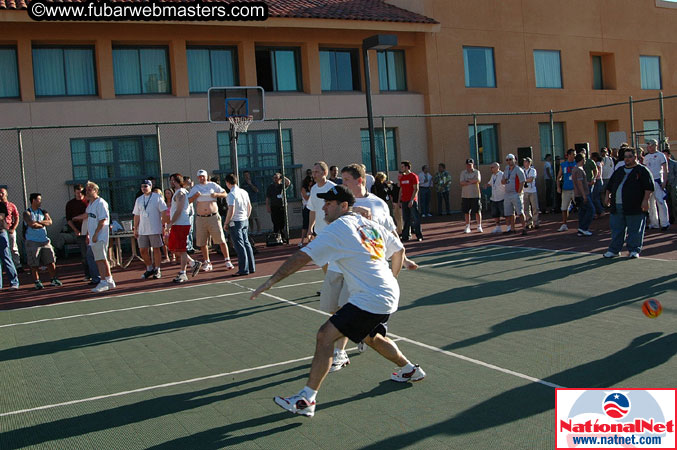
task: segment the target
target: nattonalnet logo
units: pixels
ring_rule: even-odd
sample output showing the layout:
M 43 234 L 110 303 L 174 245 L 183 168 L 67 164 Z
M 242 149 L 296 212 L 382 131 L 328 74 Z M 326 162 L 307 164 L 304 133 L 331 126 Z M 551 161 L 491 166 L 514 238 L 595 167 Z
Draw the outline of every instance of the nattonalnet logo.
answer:
M 575 448 L 640 448 L 644 449 L 675 448 L 675 406 L 677 389 L 657 389 L 653 390 L 635 389 L 556 389 L 556 441 L 557 449 Z

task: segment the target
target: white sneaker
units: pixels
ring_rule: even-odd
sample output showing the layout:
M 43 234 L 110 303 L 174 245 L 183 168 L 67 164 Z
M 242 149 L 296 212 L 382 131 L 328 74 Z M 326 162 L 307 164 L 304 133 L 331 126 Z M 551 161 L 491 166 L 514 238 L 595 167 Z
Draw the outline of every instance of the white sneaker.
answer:
M 186 274 L 184 273 L 179 273 L 172 281 L 175 283 L 183 283 L 188 281 L 188 278 Z
M 311 402 L 301 395 L 297 394 L 286 398 L 278 396 L 274 397 L 274 402 L 284 409 L 295 414 L 303 415 L 309 417 L 313 417 L 315 412 L 316 402 Z
M 359 353 L 363 353 L 366 350 L 367 346 L 364 342 L 365 341 L 361 341 L 357 346 L 357 349 Z
M 629 257 L 631 259 L 635 259 L 639 258 L 639 253 L 637 252 L 630 252 Z
M 202 270 L 206 272 L 212 271 L 213 270 L 213 266 L 212 266 L 211 262 L 204 262 L 202 266 Z
M 116 288 L 116 284 L 113 279 L 112 281 L 107 282 L 109 289 L 111 289 Z
M 483 233 L 483 229 L 482 226 L 478 226 L 477 230 L 479 233 Z
M 605 258 L 612 258 L 620 256 L 620 253 L 616 253 L 609 251 L 608 251 L 602 256 Z
M 234 269 L 234 266 L 230 260 L 226 260 L 225 263 L 226 270 L 230 270 Z
M 562 224 L 557 231 L 560 232 L 566 231 L 568 230 L 568 226 L 566 224 Z
M 399 382 L 410 382 L 419 381 L 425 378 L 426 374 L 420 367 L 419 365 L 415 365 L 413 370 L 408 372 L 404 372 L 404 368 L 400 368 L 397 372 L 393 372 L 391 375 L 391 380 Z
M 502 228 L 501 226 L 497 226 L 497 228 L 496 226 L 492 232 L 492 234 L 498 234 L 502 233 Z
M 19 285 L 12 285 L 8 288 L 11 290 L 19 290 L 20 286 L 19 288 Z
M 349 357 L 345 351 L 335 351 L 332 364 L 329 371 L 330 373 L 338 371 L 350 364 Z
M 578 230 L 578 234 L 580 235 L 587 236 L 592 236 L 593 233 L 587 230 L 584 230 L 579 228 Z
M 466 234 L 470 234 L 471 232 L 470 226 L 468 225 L 466 225 L 464 233 Z
M 109 290 L 109 286 L 107 282 L 105 280 L 101 280 L 97 286 L 91 290 L 91 291 L 95 293 L 99 293 L 104 292 Z

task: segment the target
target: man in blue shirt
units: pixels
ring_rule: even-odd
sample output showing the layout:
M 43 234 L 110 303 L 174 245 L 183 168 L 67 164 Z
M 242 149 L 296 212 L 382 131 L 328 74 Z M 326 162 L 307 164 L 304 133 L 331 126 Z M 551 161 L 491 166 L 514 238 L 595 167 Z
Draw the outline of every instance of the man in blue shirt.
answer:
M 568 210 L 570 205 L 574 200 L 574 189 L 571 177 L 573 170 L 576 166 L 574 159 L 575 157 L 575 149 L 568 149 L 566 155 L 567 159 L 560 164 L 560 169 L 557 178 L 558 185 L 557 192 L 561 194 L 562 200 L 561 204 L 562 224 L 558 230 L 560 232 L 568 230 L 567 222 L 568 216 Z
M 39 267 L 46 266 L 51 277 L 51 286 L 61 286 L 62 284 L 56 276 L 55 262 L 56 260 L 54 250 L 48 237 L 46 227 L 52 225 L 52 220 L 48 212 L 42 209 L 42 198 L 40 193 L 31 193 L 29 198 L 32 206 L 24 212 L 23 219 L 26 225 L 25 244 L 27 261 L 31 271 L 34 281 L 36 290 L 43 289 L 43 285 L 40 280 L 39 275 Z

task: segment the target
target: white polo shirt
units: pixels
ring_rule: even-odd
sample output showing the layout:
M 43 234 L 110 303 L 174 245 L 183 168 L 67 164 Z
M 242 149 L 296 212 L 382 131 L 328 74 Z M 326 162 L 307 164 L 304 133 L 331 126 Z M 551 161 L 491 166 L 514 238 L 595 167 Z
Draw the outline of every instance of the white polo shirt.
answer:
M 233 215 L 229 224 L 229 226 L 233 226 L 235 221 L 247 221 L 249 217 L 248 213 L 250 202 L 249 193 L 235 185 L 227 196 L 226 199 L 228 206 L 233 206 Z
M 310 197 L 307 206 L 308 209 L 315 212 L 315 223 L 314 230 L 317 235 L 328 225 L 324 220 L 325 215 L 323 210 L 324 200 L 317 197 L 317 194 L 328 192 L 336 184 L 328 180 L 321 188 L 318 184 L 313 185 L 310 192 Z

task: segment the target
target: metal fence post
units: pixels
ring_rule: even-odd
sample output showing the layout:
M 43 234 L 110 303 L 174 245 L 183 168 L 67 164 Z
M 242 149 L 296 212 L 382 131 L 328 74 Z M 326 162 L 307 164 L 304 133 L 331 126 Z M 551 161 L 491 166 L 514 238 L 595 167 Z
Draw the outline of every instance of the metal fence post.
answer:
M 475 161 L 478 167 L 479 165 L 479 147 L 478 140 L 477 119 L 477 114 L 473 112 L 473 118 L 474 140 L 474 149 L 475 153 L 474 157 L 476 161 Z
M 555 162 L 556 158 L 555 153 L 555 148 L 554 125 L 554 116 L 552 108 L 549 115 L 550 119 L 550 134 L 551 132 L 550 141 L 551 156 L 552 164 L 551 162 L 553 188 L 552 193 L 552 199 L 553 210 L 557 209 L 556 201 L 557 197 L 557 188 L 558 184 L 557 175 L 558 175 L 555 170 Z
M 658 148 L 660 152 L 665 148 L 663 142 L 665 138 L 664 115 L 664 102 L 663 93 L 662 90 L 659 94 L 660 121 L 659 124 L 659 146 Z
M 389 166 L 388 157 L 388 149 L 387 142 L 386 127 L 385 118 L 383 115 L 381 118 L 382 123 L 383 143 L 384 152 L 385 164 L 385 169 L 386 179 L 388 179 Z
M 636 141 L 635 133 L 634 116 L 634 108 L 632 96 L 630 96 L 629 99 L 630 124 L 631 130 L 631 144 L 633 148 L 637 148 Z
M 17 132 L 18 144 L 19 151 L 20 165 L 22 185 L 22 191 L 23 197 L 24 209 L 28 209 L 28 202 L 26 186 L 25 166 L 24 161 L 24 157 L 22 137 L 22 130 L 18 128 Z
M 158 148 L 159 167 L 160 175 L 160 189 L 164 192 L 164 177 L 162 157 L 162 150 L 159 124 L 156 124 L 156 136 Z M 164 193 L 163 197 L 164 199 Z
M 285 181 L 286 181 L 285 174 L 284 154 L 283 143 L 282 123 L 278 119 L 278 135 L 280 155 L 281 171 L 283 187 L 282 192 L 282 198 L 284 217 L 284 233 L 286 237 L 285 244 L 289 244 L 289 227 L 287 205 L 288 207 L 287 200 Z

